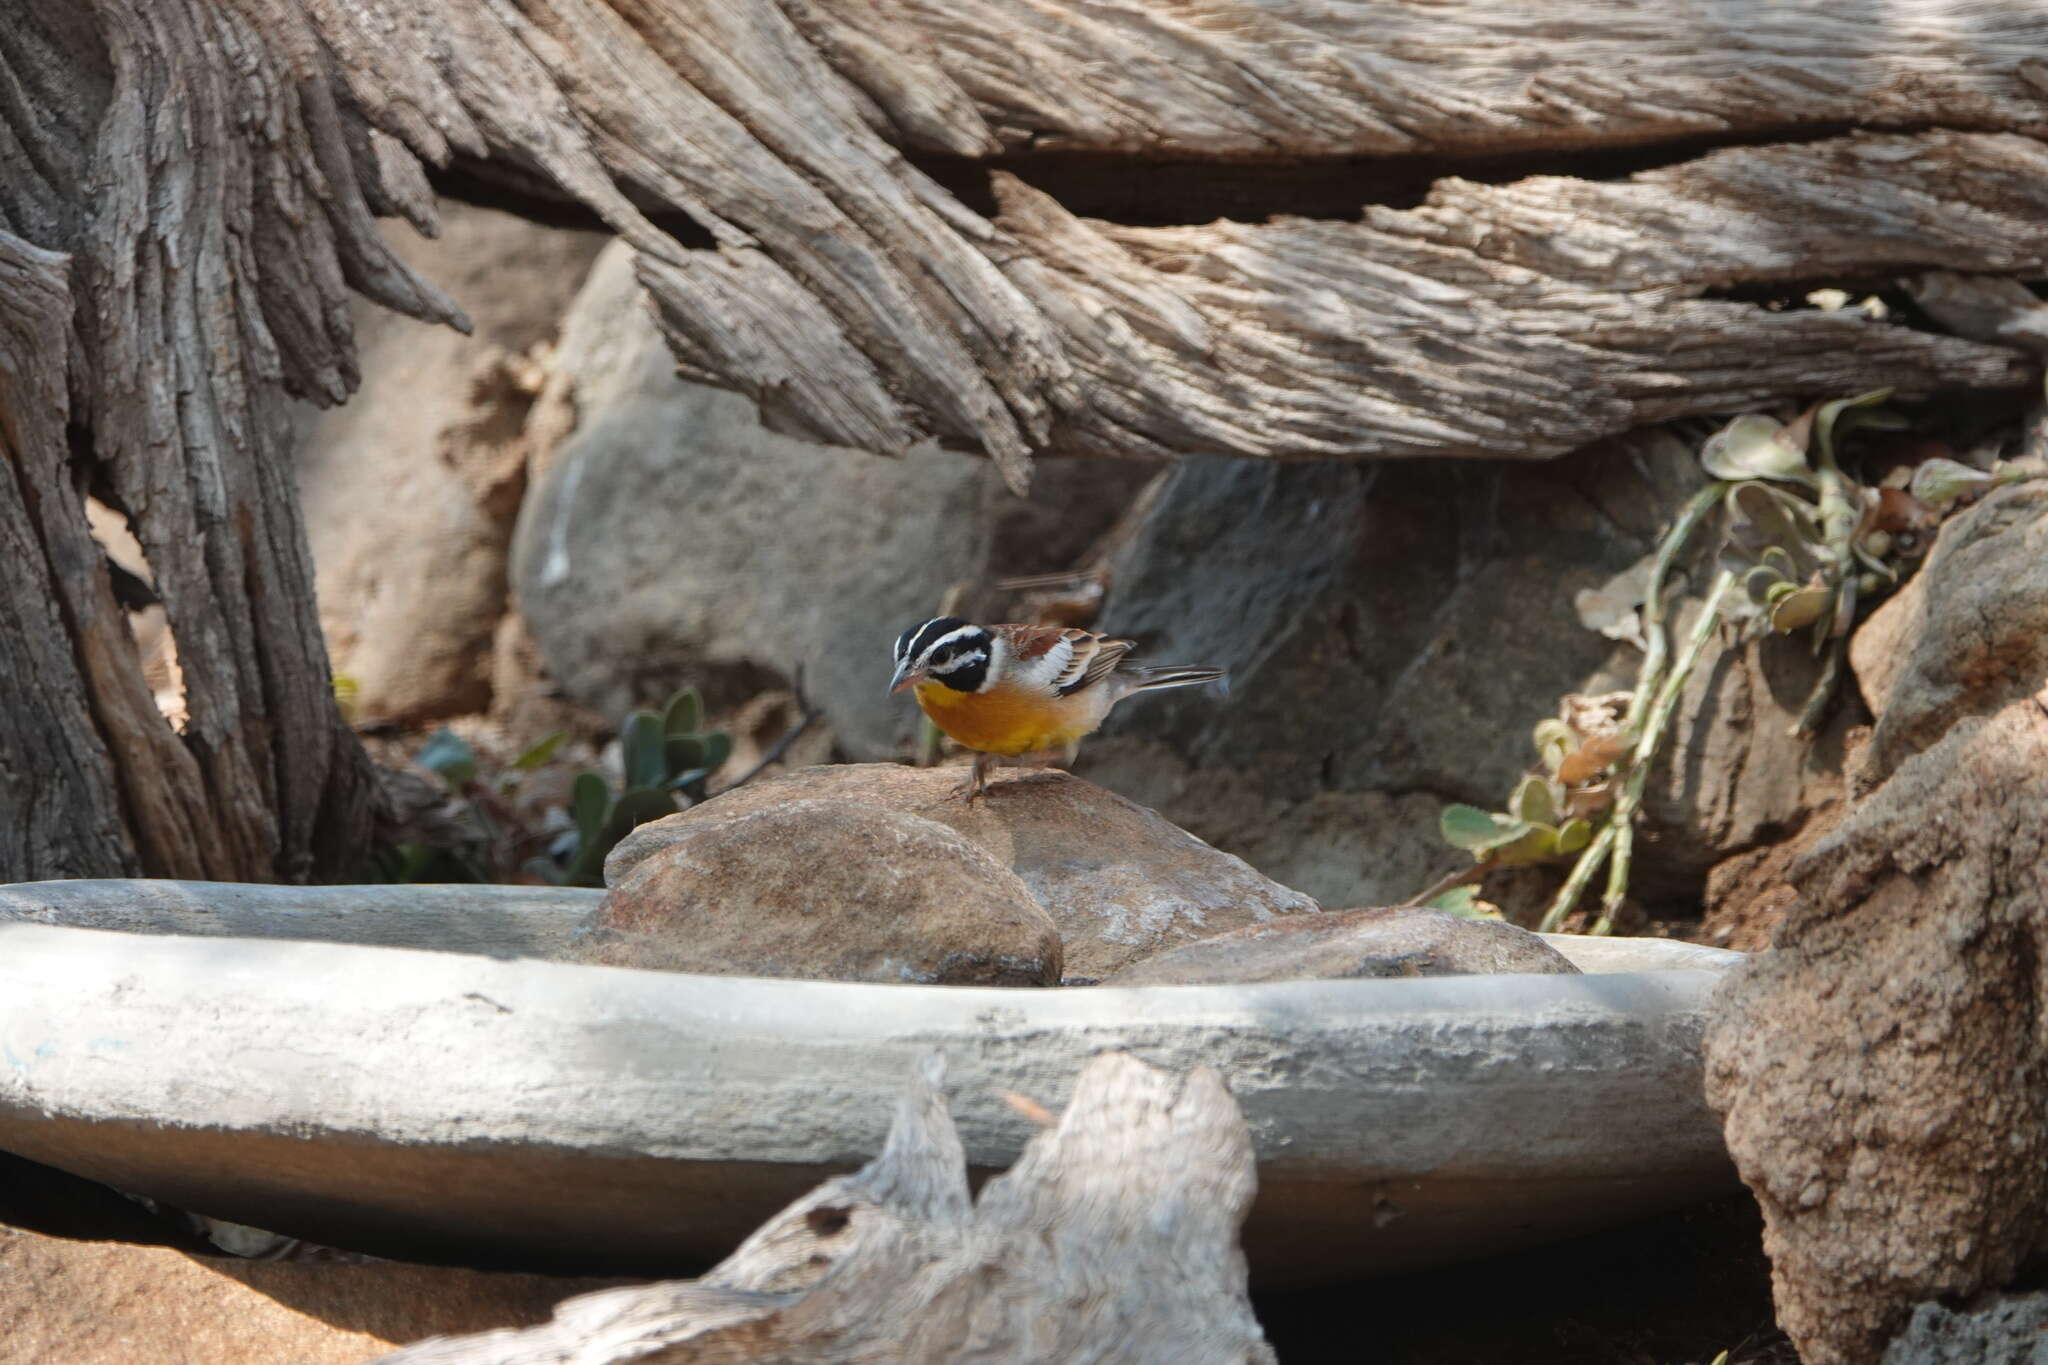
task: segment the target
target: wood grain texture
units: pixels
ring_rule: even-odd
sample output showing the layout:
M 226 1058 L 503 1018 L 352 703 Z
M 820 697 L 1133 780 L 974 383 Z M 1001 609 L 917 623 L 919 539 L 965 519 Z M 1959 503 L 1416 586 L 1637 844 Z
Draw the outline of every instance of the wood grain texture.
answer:
M 1716 298 L 1730 287 L 1925 270 L 2025 272 L 2048 268 L 2036 142 L 2048 85 L 2048 21 L 2021 3 L 1810 6 L 1631 4 L 1569 14 L 1554 6 L 1211 0 L 963 6 L 940 0 L 494 0 L 437 21 L 385 1 L 307 0 L 365 117 L 431 163 L 459 153 L 552 182 L 633 238 L 667 338 L 685 372 L 748 392 L 777 425 L 841 444 L 895 452 L 927 439 L 989 453 L 1018 486 L 1036 455 L 1213 453 L 1282 459 L 1454 455 L 1546 458 L 1636 424 L 1797 394 L 1892 383 L 1907 391 L 2027 383 L 2032 362 L 2001 346 Z M 1141 230 L 1079 219 L 1014 176 L 996 174 L 997 214 L 974 213 L 905 160 L 904 148 L 970 158 L 1080 150 L 1145 160 L 1467 154 L 1630 146 L 1679 138 L 1800 138 L 1725 149 L 1619 181 L 1540 176 L 1497 187 L 1446 178 L 1412 211 L 1360 204 L 1358 221 L 1284 220 Z M 711 233 L 716 250 L 684 251 L 641 208 L 684 213 Z M 384 65 L 357 59 L 387 32 L 406 31 L 418 50 Z M 1851 125 L 1916 132 L 1842 134 Z
M 1255 1183 L 1249 1131 L 1220 1079 L 1205 1069 L 1177 1078 L 1123 1054 L 1106 1054 L 1087 1065 L 1057 1123 L 1032 1142 L 1013 1168 L 970 1199 L 964 1154 L 930 1067 L 909 1086 L 882 1154 L 858 1173 L 830 1181 L 774 1218 L 702 1279 L 598 1292 L 564 1302 L 545 1326 L 424 1342 L 384 1357 L 380 1365 L 615 1365 L 656 1358 L 668 1365 L 974 1360 L 990 1362 L 1115 1361 L 1139 1365 L 1265 1365 L 1274 1359 L 1250 1311 L 1236 1236 Z
M 1770 134 L 1823 126 L 2048 129 L 2040 99 L 2048 20 L 2036 7 L 1999 0 L 1848 0 L 1836 4 L 1647 0 L 1568 6 L 1536 0 L 1047 0 L 990 8 L 949 0 L 806 0 L 805 6 L 849 54 L 836 64 L 872 94 L 914 144 L 944 147 L 922 131 L 955 90 L 982 116 L 975 133 L 1010 151 L 1086 150 L 1151 155 L 1168 148 L 1205 156 L 1447 155 L 1640 144 L 1687 137 Z M 863 56 L 875 49 L 903 55 L 882 67 Z
M 371 822 L 371 767 L 334 710 L 290 460 L 286 393 L 335 403 L 357 382 L 347 310 L 350 289 L 423 317 L 459 323 L 459 310 L 388 255 L 357 183 L 348 127 L 334 101 L 315 35 L 294 5 L 98 0 L 87 6 L 0 5 L 0 72 L 7 89 L 0 229 L 65 258 L 67 295 L 37 358 L 43 403 L 16 418 L 7 449 L 64 618 L 58 633 L 0 642 L 7 653 L 69 649 L 93 720 L 67 741 L 94 760 L 64 768 L 9 747 L 0 756 L 13 795 L 40 783 L 126 827 L 61 856 L 35 843 L 0 845 L 0 868 L 11 878 L 121 872 L 263 880 L 344 874 L 363 856 Z M 85 524 L 79 493 L 88 490 L 125 514 L 147 557 L 179 648 L 190 721 L 179 736 L 156 714 Z M 4 308 L 17 316 L 29 307 L 25 282 L 6 290 Z M 118 801 L 88 777 L 96 768 L 114 773 Z

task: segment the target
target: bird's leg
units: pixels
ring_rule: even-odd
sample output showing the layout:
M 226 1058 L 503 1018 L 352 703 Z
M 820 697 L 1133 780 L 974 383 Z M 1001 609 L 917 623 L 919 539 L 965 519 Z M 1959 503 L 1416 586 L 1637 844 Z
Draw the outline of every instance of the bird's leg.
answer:
M 989 775 L 996 763 L 996 755 L 977 752 L 969 776 L 953 790 L 952 796 L 963 797 L 971 805 L 977 797 L 984 793 Z

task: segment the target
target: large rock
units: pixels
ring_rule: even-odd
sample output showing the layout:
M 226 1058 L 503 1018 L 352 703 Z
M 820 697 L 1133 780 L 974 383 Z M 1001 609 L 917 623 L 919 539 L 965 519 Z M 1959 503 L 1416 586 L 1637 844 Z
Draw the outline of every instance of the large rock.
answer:
M 1430 910 L 1410 907 L 1364 909 L 1277 920 L 1167 950 L 1121 970 L 1102 984 L 1118 986 L 1268 982 L 1289 980 L 1437 976 L 1500 973 L 1575 973 L 1579 968 L 1535 934 L 1501 922 L 1462 918 Z
M 1774 950 L 1755 957 L 1724 984 L 1706 1036 L 1708 1098 L 1723 1114 L 1729 1147 L 1765 1213 L 1779 1319 L 1809 1365 L 1873 1361 L 1918 1302 L 1968 1295 L 2006 1282 L 2025 1256 L 2048 1243 L 2048 832 L 2048 690 L 1990 715 L 1964 719 L 1931 747 L 1911 756 L 1793 871 L 1800 894 L 1778 931 Z
M 850 800 L 810 799 L 672 827 L 660 848 L 643 854 L 612 886 L 593 919 L 578 957 L 596 964 L 715 974 L 946 985 L 1057 985 L 1061 972 L 1061 942 L 1051 920 L 1017 876 L 978 846 L 935 821 Z
M 1604 693 L 1630 683 L 1641 655 L 1580 623 L 1576 595 L 1600 588 L 1653 550 L 1665 522 L 1702 479 L 1691 451 L 1668 438 L 1646 437 L 1638 448 L 1615 443 L 1542 465 L 1261 463 L 1186 459 L 1119 566 L 1101 628 L 1138 638 L 1153 659 L 1228 667 L 1233 675 L 1228 705 L 1191 693 L 1140 699 L 1118 710 L 1077 768 L 1328 904 L 1397 904 L 1466 859 L 1439 840 L 1437 816 L 1449 801 L 1498 808 L 1533 756 L 1529 731 L 1567 692 Z M 1785 737 L 1815 665 L 1797 646 L 1780 641 L 1709 664 L 1690 691 L 1646 808 L 1647 837 L 1637 842 L 1635 891 L 1696 904 L 1700 881 L 1715 862 L 1799 825 L 1834 756 Z
M 321 412 L 305 409 L 297 473 L 317 575 L 321 621 L 337 673 L 354 679 L 361 719 L 416 723 L 483 709 L 492 699 L 491 656 L 494 632 L 508 605 L 506 564 L 513 520 L 525 482 L 524 423 L 534 395 L 530 351 L 549 340 L 604 239 L 600 234 L 545 228 L 490 210 L 446 204 L 441 237 L 429 242 L 402 225 L 388 230 L 398 256 L 454 295 L 476 325 L 471 337 L 358 303 L 353 318 L 361 359 L 363 384 L 350 403 Z
M 630 251 L 620 244 L 601 258 L 567 318 L 541 416 L 560 440 L 541 457 L 546 471 L 520 514 L 513 568 L 518 600 L 551 673 L 573 698 L 609 716 L 667 695 L 683 681 L 697 681 L 715 703 L 738 700 L 801 668 L 806 694 L 820 706 L 842 748 L 860 758 L 895 758 L 915 731 L 915 711 L 885 697 L 890 644 L 906 625 L 935 615 L 951 590 L 975 590 L 989 574 L 1061 569 L 1111 523 L 1147 470 L 1108 461 L 1052 465 L 1028 504 L 1009 496 L 987 461 L 928 448 L 895 459 L 819 445 L 767 431 L 750 400 L 679 379 L 634 276 Z
M 1871 777 L 1879 780 L 1907 758 L 1931 746 L 1957 719 L 1990 713 L 2036 690 L 2048 673 L 2048 484 L 2030 483 L 1998 490 L 1945 522 L 1923 567 L 1896 596 L 1879 607 L 1853 637 L 1850 656 L 1860 688 L 1878 718 L 1868 759 Z
M 1270 881 L 1233 856 L 1221 853 L 1143 807 L 1059 770 L 999 774 L 986 795 L 972 805 L 953 796 L 960 771 L 875 764 L 819 767 L 736 789 L 691 810 L 640 827 L 617 846 L 606 865 L 607 883 L 621 887 L 643 861 L 709 825 L 804 800 L 825 799 L 910 815 L 951 828 L 1015 873 L 1049 913 L 1063 940 L 1068 980 L 1094 981 L 1164 947 L 1319 908 L 1312 899 Z M 848 857 L 871 857 L 865 848 L 848 848 Z
M 603 1282 L 390 1263 L 358 1265 L 290 1264 L 192 1256 L 163 1247 L 52 1238 L 0 1225 L 0 1365 L 279 1365 L 353 1365 L 390 1348 L 431 1336 L 524 1326 L 547 1320 L 555 1302 L 602 1286 Z

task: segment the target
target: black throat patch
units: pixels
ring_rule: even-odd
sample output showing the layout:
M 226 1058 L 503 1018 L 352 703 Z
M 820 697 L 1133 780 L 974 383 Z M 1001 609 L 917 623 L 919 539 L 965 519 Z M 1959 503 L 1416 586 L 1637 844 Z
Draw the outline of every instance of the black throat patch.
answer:
M 978 692 L 987 682 L 993 651 L 993 639 L 987 631 L 958 621 L 949 630 L 933 632 L 922 640 L 927 652 L 923 657 L 923 665 L 931 678 L 956 691 Z

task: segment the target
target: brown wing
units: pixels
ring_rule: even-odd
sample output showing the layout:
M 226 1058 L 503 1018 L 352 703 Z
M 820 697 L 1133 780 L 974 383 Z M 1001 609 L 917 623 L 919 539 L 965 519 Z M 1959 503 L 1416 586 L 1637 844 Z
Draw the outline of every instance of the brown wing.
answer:
M 1067 645 L 1066 659 L 1048 685 L 1059 695 L 1069 695 L 1107 678 L 1134 647 L 1133 641 L 1110 638 L 1080 629 L 1049 626 L 1004 625 L 993 628 L 1002 632 L 1014 658 L 1020 663 L 1032 663 Z

